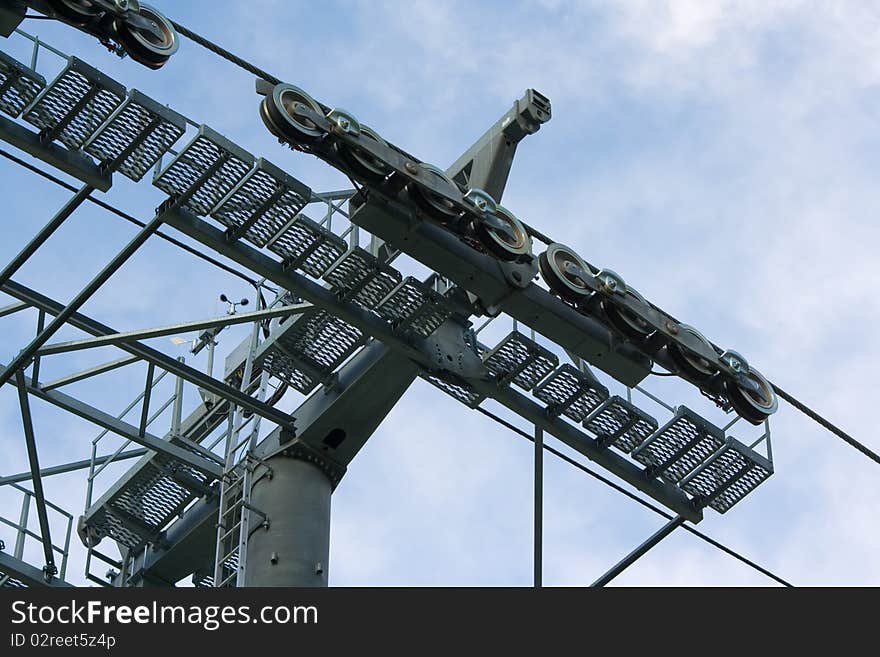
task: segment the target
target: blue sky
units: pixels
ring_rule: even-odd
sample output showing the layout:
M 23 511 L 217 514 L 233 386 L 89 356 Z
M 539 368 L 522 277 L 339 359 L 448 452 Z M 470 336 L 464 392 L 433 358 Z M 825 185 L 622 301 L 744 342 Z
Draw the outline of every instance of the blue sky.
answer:
M 869 2 L 722 1 L 540 2 L 153 2 L 160 10 L 331 105 L 345 107 L 389 139 L 422 159 L 446 167 L 530 86 L 552 99 L 554 119 L 521 145 L 503 201 L 512 211 L 597 265 L 613 268 L 655 303 L 699 328 L 717 343 L 740 351 L 765 374 L 878 450 L 873 426 L 878 348 L 871 334 L 879 319 L 877 192 L 880 11 Z M 531 447 L 526 443 L 418 381 L 348 470 L 333 499 L 330 578 L 333 585 L 433 584 L 528 585 L 531 577 Z M 880 584 L 877 517 L 880 494 L 876 466 L 783 404 L 772 425 L 776 475 L 724 517 L 708 511 L 700 528 L 797 584 Z M 168 66 L 156 73 L 106 53 L 96 42 L 70 29 L 40 21 L 24 25 L 54 44 L 275 162 L 316 189 L 340 189 L 348 183 L 325 164 L 278 147 L 258 119 L 252 77 L 185 40 Z M 659 517 L 549 456 L 545 476 L 545 583 L 586 585 L 662 524 Z M 153 239 L 84 309 L 112 327 L 128 329 L 208 317 L 224 311 L 217 294 L 247 295 L 247 285 Z M 59 299 L 69 299 L 132 233 L 127 224 L 84 206 L 16 278 Z M 727 585 L 768 583 L 766 579 L 680 530 L 620 577 L 616 584 Z M 0 260 L 10 258 L 61 204 L 66 193 L 9 163 L 0 163 L 5 218 Z M 42 463 L 85 458 L 94 428 L 34 401 Z M 85 397 L 119 410 L 142 384 L 142 369 L 127 369 L 76 389 Z M 26 463 L 14 391 L 0 390 L 0 426 L 7 455 L 3 473 L 24 470 Z M 119 180 L 106 197 L 143 219 L 163 198 L 147 184 Z M 76 515 L 82 511 L 83 475 L 47 479 L 48 494 Z M 0 319 L 6 362 L 25 344 L 33 316 Z M 706 410 L 699 393 L 687 386 L 651 381 L 652 388 L 700 411 Z M 113 355 L 109 352 L 45 363 L 46 380 Z M 18 514 L 8 490 L 0 495 L 5 517 Z M 70 566 L 72 580 L 82 576 L 79 549 Z M 176 356 L 187 352 L 165 340 L 154 343 Z M 243 334 L 230 331 L 220 349 L 233 347 Z M 0 47 L 22 55 L 20 40 Z

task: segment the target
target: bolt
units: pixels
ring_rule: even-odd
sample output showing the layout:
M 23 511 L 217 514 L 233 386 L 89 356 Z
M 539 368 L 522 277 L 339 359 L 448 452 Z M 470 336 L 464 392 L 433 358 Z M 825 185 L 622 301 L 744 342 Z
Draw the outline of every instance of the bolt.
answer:
M 408 161 L 407 163 L 406 161 L 405 167 L 406 171 L 414 175 L 418 175 L 418 168 L 416 164 L 412 162 Z
M 273 552 L 270 556 L 270 562 L 274 565 L 278 563 L 278 556 L 277 552 Z
M 679 328 L 677 324 L 671 320 L 667 319 L 666 324 L 666 329 L 673 335 L 677 335 L 679 332 Z

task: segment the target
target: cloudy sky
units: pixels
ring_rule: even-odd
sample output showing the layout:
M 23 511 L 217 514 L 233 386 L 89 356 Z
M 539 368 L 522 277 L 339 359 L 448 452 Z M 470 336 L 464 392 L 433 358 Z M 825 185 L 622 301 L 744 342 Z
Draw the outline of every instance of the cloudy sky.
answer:
M 717 343 L 737 350 L 772 380 L 818 409 L 876 450 L 877 344 L 870 335 L 880 319 L 877 210 L 880 194 L 872 173 L 880 160 L 880 10 L 871 2 L 724 1 L 510 2 L 153 2 L 160 10 L 331 105 L 344 107 L 407 151 L 445 168 L 530 86 L 552 98 L 553 120 L 520 146 L 504 199 L 506 207 L 592 262 L 615 270 L 656 304 L 699 328 Z M 531 580 L 531 445 L 418 381 L 355 460 L 333 498 L 331 585 L 528 585 Z M 772 424 L 776 474 L 724 517 L 709 510 L 699 528 L 798 585 L 880 584 L 877 466 L 783 403 Z M 258 119 L 252 77 L 185 40 L 175 58 L 158 73 L 112 56 L 93 40 L 63 26 L 29 20 L 23 27 L 261 155 L 318 189 L 344 188 L 347 182 L 325 164 L 278 147 Z M 545 584 L 587 585 L 663 523 L 662 519 L 570 466 L 547 456 L 545 483 Z M 84 309 L 114 328 L 127 329 L 209 317 L 224 311 L 217 294 L 249 295 L 248 285 L 153 239 Z M 61 300 L 69 299 L 133 233 L 131 227 L 93 207 L 83 207 L 15 278 Z M 614 582 L 621 585 L 765 585 L 771 581 L 680 530 Z M 64 201 L 68 193 L 3 160 L 0 175 L 5 207 L 0 259 L 9 259 Z M 95 428 L 34 401 L 42 464 L 86 458 Z M 143 382 L 143 368 L 130 368 L 75 389 L 107 410 L 121 410 Z M 3 474 L 27 469 L 14 390 L 0 390 Z M 145 219 L 163 196 L 148 185 L 119 180 L 106 197 Z M 85 476 L 78 474 L 47 479 L 48 495 L 75 515 L 82 512 Z M 35 318 L 24 313 L 1 320 L 3 359 L 8 362 L 27 340 Z M 724 422 L 692 387 L 650 380 L 650 389 Z M 115 355 L 108 351 L 45 361 L 44 381 Z M 0 493 L 2 516 L 17 518 L 19 497 L 8 489 Z M 68 578 L 82 582 L 82 550 L 75 544 Z M 25 41 L 15 36 L 0 49 L 27 58 Z M 39 64 L 49 78 L 61 61 L 44 52 Z M 190 355 L 164 338 L 154 343 L 173 355 Z M 244 334 L 229 330 L 220 349 L 233 348 Z M 485 338 L 502 337 L 510 325 L 498 325 Z M 108 485 L 117 469 L 103 473 L 98 489 Z M 300 399 L 290 395 L 282 404 L 291 411 Z M 0 529 L 9 549 L 12 530 Z M 737 424 L 734 436 L 752 437 Z

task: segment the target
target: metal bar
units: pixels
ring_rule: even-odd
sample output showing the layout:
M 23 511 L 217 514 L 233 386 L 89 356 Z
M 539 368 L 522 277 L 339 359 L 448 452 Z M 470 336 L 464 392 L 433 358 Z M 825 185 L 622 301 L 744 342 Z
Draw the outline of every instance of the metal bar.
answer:
M 70 317 L 127 261 L 162 224 L 161 216 L 157 215 L 141 229 L 133 239 L 63 308 L 58 313 L 50 324 L 33 339 L 12 361 L 4 372 L 0 373 L 0 384 L 6 383 L 13 375 L 19 369 L 32 358 L 39 348 L 45 344 L 52 336 L 65 325 Z M 0 285 L 7 280 L 0 276 Z M 90 193 L 91 189 L 87 185 L 81 191 L 88 189 Z M 80 202 L 86 197 L 81 197 Z M 78 191 L 77 197 L 81 196 Z
M 48 164 L 54 168 L 79 180 L 95 189 L 105 192 L 111 188 L 112 182 L 111 175 L 100 170 L 90 158 L 78 151 L 71 151 L 54 143 L 42 143 L 39 139 L 37 134 L 10 120 L 5 117 L 0 116 L 0 139 L 33 156 Z
M 129 355 L 79 372 L 62 377 L 51 382 L 46 383 L 41 387 L 45 390 L 50 390 L 80 381 L 124 366 L 140 360 L 138 357 Z
M 92 459 L 85 459 L 55 466 L 51 466 L 40 470 L 41 477 L 45 477 L 72 472 L 84 469 L 89 468 L 92 463 Z M 94 465 L 100 465 L 110 460 L 119 461 L 135 458 L 142 456 L 149 451 L 143 448 L 133 449 L 133 450 L 116 455 L 109 454 L 95 458 Z M 0 477 L 0 486 L 27 481 L 31 479 L 31 472 L 24 472 L 2 477 Z
M 222 326 L 228 326 L 279 317 L 289 314 L 302 312 L 311 308 L 312 304 L 304 303 L 275 308 L 213 318 L 159 327 L 117 333 L 85 339 L 44 345 L 38 352 L 44 355 L 62 353 L 130 342 Z
M 147 369 L 146 379 L 139 426 L 138 433 L 141 437 L 145 434 L 149 415 L 149 407 L 153 385 L 153 380 L 155 369 L 155 365 L 149 362 Z
M 22 505 L 20 514 L 19 523 L 14 550 L 14 556 L 20 560 L 23 556 L 24 544 L 29 515 L 30 501 L 30 493 L 24 491 Z M 31 472 L 27 472 L 28 480 L 31 476 Z
M 175 380 L 174 405 L 172 412 L 171 431 L 171 436 L 179 436 L 182 419 L 183 389 L 183 379 L 179 376 Z M 185 361 L 181 356 L 178 361 L 182 363 Z
M 31 307 L 27 304 L 22 302 L 19 302 L 0 308 L 0 318 L 16 313 L 22 310 Z
M 591 587 L 604 587 L 611 581 L 656 545 L 673 531 L 684 523 L 685 519 L 679 515 L 670 520 L 659 530 L 593 583 Z
M 4 552 L 0 552 L 0 570 L 11 575 L 18 580 L 30 587 L 51 586 L 55 587 L 62 586 L 71 586 L 70 584 L 58 578 L 52 578 L 52 581 L 47 582 L 42 572 L 38 569 L 21 560 L 11 556 Z
M 46 392 L 37 387 L 32 387 L 27 390 L 33 395 L 78 416 L 149 449 L 166 454 L 193 467 L 199 471 L 217 478 L 222 474 L 222 470 L 218 463 L 148 433 L 143 436 L 139 436 L 137 428 L 83 402 L 57 391 Z
M 31 385 L 35 385 L 39 381 L 40 361 L 40 357 L 38 353 L 34 358 L 31 373 Z M 39 335 L 44 330 L 45 326 L 46 313 L 43 309 L 38 312 L 37 326 L 36 333 Z
M 72 524 L 73 520 L 71 515 L 68 519 L 65 541 L 65 543 L 62 554 L 62 561 L 59 573 L 59 578 L 63 580 L 66 575 L 66 572 L 69 554 L 70 542 L 72 530 Z
M 534 580 L 533 584 L 535 588 L 542 588 L 543 517 L 543 430 L 535 425 L 534 456 Z
M 160 368 L 178 376 L 191 383 L 208 391 L 230 400 L 272 422 L 293 430 L 295 421 L 291 416 L 262 402 L 255 400 L 234 387 L 208 376 L 200 371 L 185 365 L 155 349 L 146 346 L 138 342 L 120 344 L 120 348 L 145 360 L 153 362 Z M 57 302 L 13 281 L 8 281 L 1 289 L 11 296 L 30 302 L 52 314 L 59 312 L 62 306 Z M 67 320 L 69 324 L 94 335 L 106 335 L 119 333 L 115 330 L 80 313 L 72 313 Z M 333 294 L 326 289 L 328 295 Z
M 78 190 L 50 220 L 0 272 L 0 285 L 8 281 L 24 264 L 49 238 L 61 225 L 86 199 L 95 188 L 86 183 Z
M 30 467 L 32 474 L 32 482 L 43 547 L 47 581 L 56 574 L 51 539 L 50 530 L 40 469 L 27 390 L 27 383 L 23 372 L 19 369 L 15 371 L 15 375 L 25 439 Z

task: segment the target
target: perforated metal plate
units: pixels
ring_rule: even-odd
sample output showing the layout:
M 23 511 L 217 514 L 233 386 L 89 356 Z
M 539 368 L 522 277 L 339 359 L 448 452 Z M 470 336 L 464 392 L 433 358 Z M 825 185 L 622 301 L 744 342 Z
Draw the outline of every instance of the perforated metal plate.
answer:
M 613 396 L 605 401 L 588 416 L 583 424 L 586 429 L 596 436 L 601 445 L 614 447 L 624 453 L 630 453 L 659 428 L 656 419 L 626 400 L 618 396 Z
M 211 213 L 211 217 L 238 234 L 243 233 L 243 237 L 258 247 L 264 246 L 305 207 L 311 195 L 311 188 L 262 158 L 260 158 L 253 169 L 222 199 Z
M 286 382 L 301 393 L 308 393 L 320 383 L 328 380 L 333 371 L 347 359 L 363 342 L 364 336 L 360 330 L 323 310 L 312 308 L 297 317 L 288 319 L 281 332 L 272 336 L 265 342 L 257 356 L 257 362 L 274 376 Z
M 382 317 L 390 321 L 400 332 L 411 332 L 425 338 L 429 336 L 451 316 L 452 310 L 445 298 L 416 279 L 408 276 L 378 304 L 377 311 Z
M 100 129 L 84 145 L 84 150 L 102 163 L 114 163 L 110 170 L 117 170 L 127 177 L 135 181 L 141 180 L 145 174 L 185 132 L 186 124 L 184 117 L 171 109 L 167 108 L 136 90 L 130 90 L 125 100 Z M 131 152 L 120 162 L 116 161 L 127 151 Z
M 74 151 L 82 147 L 121 103 L 126 95 L 124 86 L 75 57 L 70 57 L 66 67 L 53 82 L 42 91 L 25 111 L 23 119 Z
M 547 410 L 553 416 L 564 415 L 577 422 L 581 422 L 608 397 L 608 390 L 593 377 L 569 364 L 564 364 L 538 385 L 533 394 L 547 405 Z
M 186 196 L 181 206 L 198 215 L 208 215 L 222 198 L 238 183 L 242 180 L 254 164 L 254 157 L 204 124 L 193 139 L 164 169 L 153 184 L 174 198 Z
M 0 51 L 0 110 L 14 118 L 19 116 L 23 109 L 32 102 L 37 95 L 46 85 L 45 78 L 6 54 Z
M 200 494 L 187 488 L 171 475 L 176 471 L 206 486 L 209 482 L 205 475 L 166 455 L 155 454 L 150 461 L 140 465 L 124 487 L 94 513 L 88 520 L 88 525 L 96 530 L 99 536 L 108 536 L 132 549 L 139 548 L 148 542 L 184 509 L 194 499 Z
M 677 410 L 675 416 L 652 436 L 631 453 L 634 459 L 647 466 L 652 475 L 658 475 L 668 482 L 676 483 L 705 461 L 723 445 L 723 431 L 686 407 L 681 406 Z
M 286 267 L 300 270 L 318 279 L 345 253 L 347 246 L 345 240 L 322 227 L 304 215 L 297 215 L 292 222 L 288 223 L 273 240 L 268 243 L 268 249 L 281 257 Z
M 724 513 L 757 487 L 773 473 L 772 463 L 764 457 L 734 438 L 727 438 L 723 449 L 712 456 L 709 460 L 681 482 L 680 486 L 702 504 L 706 504 L 720 513 Z
M 427 373 L 421 373 L 420 377 L 435 386 L 448 395 L 471 408 L 476 408 L 486 397 L 477 392 L 465 383 L 450 375 L 448 380 L 439 377 L 433 374 Z
M 558 357 L 548 350 L 517 331 L 513 331 L 496 346 L 485 354 L 484 362 L 488 369 L 504 383 L 511 382 L 524 390 L 529 391 L 558 365 Z
M 402 279 L 402 274 L 389 265 L 379 263 L 374 256 L 361 247 L 355 247 L 334 265 L 324 276 L 324 280 L 331 284 L 334 290 L 341 299 L 351 300 L 365 308 L 372 310 L 399 285 Z

